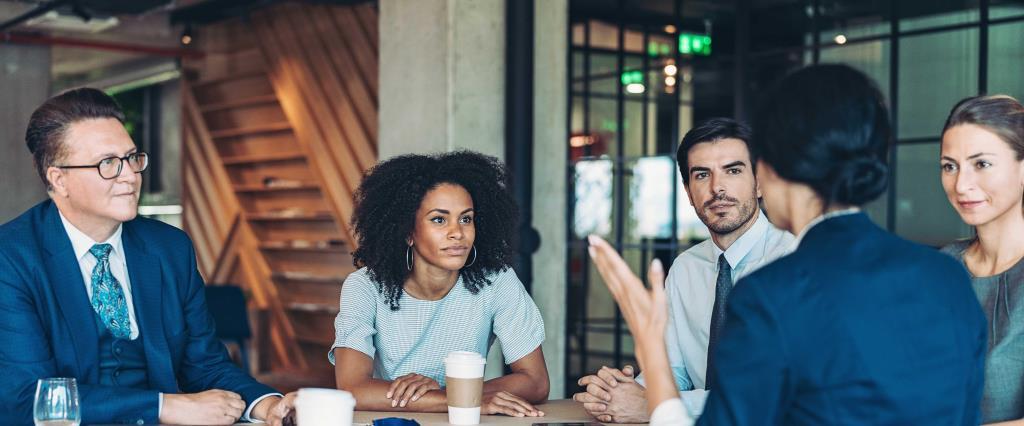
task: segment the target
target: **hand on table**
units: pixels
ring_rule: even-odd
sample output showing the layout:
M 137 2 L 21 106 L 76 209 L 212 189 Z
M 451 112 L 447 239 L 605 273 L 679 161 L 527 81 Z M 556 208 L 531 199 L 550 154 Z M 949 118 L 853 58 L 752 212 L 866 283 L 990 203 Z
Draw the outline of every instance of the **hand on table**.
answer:
M 244 412 L 246 405 L 240 396 L 233 392 L 215 389 L 198 393 L 188 394 L 163 394 L 163 405 L 159 421 L 166 424 L 190 424 L 229 425 L 234 424 Z
M 429 391 L 442 389 L 436 380 L 414 373 L 410 373 L 393 380 L 385 397 L 392 400 L 391 407 L 406 407 L 408 403 L 416 401 Z
M 282 398 L 274 397 L 269 397 L 264 401 L 274 398 L 274 402 L 267 411 L 266 417 L 259 417 L 266 419 L 266 423 L 271 426 L 283 426 L 287 424 L 286 421 L 290 416 L 293 417 L 295 399 L 298 392 L 291 392 Z
M 586 391 L 578 393 L 573 396 L 574 401 L 582 402 L 586 411 L 600 421 L 612 423 L 645 423 L 649 421 L 646 409 L 647 404 L 644 387 L 635 382 L 633 367 L 628 365 L 621 370 L 607 367 L 603 367 L 596 375 L 585 376 L 578 381 L 578 385 L 586 387 Z
M 481 404 L 481 414 L 485 415 L 502 414 L 514 417 L 535 417 L 544 416 L 544 413 L 525 400 L 508 392 L 499 391 L 484 394 Z

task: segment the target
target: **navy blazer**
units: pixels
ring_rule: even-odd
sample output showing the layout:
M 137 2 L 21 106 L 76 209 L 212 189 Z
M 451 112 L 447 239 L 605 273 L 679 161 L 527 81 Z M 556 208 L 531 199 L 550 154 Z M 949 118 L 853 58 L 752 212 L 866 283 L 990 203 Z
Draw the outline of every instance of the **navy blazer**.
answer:
M 904 240 L 876 227 L 864 213 L 829 218 L 810 229 L 796 250 L 742 279 L 729 297 L 724 333 L 715 353 L 714 372 L 717 385 L 710 392 L 700 424 L 764 425 L 769 424 L 975 425 L 979 423 L 986 344 L 985 318 L 973 293 L 966 270 L 953 259 L 933 249 Z
M 223 345 L 214 335 L 214 326 L 205 302 L 204 283 L 197 270 L 195 253 L 190 240 L 184 232 L 160 222 L 140 217 L 123 224 L 122 239 L 138 326 L 143 339 L 150 388 L 134 389 L 99 385 L 99 339 L 91 306 L 78 262 L 55 205 L 48 199 L 0 227 L 0 411 L 0 424 L 31 424 L 36 379 L 50 377 L 72 377 L 77 378 L 83 423 L 158 423 L 158 393 L 191 393 L 214 389 L 228 390 L 240 394 L 247 404 L 274 390 L 255 381 L 231 362 Z

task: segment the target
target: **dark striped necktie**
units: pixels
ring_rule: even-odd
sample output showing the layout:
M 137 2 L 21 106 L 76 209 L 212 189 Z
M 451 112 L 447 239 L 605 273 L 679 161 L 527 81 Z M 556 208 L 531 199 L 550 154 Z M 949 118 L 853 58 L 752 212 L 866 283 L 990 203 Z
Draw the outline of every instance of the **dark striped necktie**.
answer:
M 707 367 L 705 380 L 706 384 L 705 389 L 710 390 L 714 384 L 713 381 L 713 355 L 725 323 L 726 309 L 726 303 L 730 292 L 733 286 L 731 267 L 723 252 L 720 256 L 718 262 L 718 274 L 716 282 L 715 299 L 711 319 L 708 351 L 707 356 Z

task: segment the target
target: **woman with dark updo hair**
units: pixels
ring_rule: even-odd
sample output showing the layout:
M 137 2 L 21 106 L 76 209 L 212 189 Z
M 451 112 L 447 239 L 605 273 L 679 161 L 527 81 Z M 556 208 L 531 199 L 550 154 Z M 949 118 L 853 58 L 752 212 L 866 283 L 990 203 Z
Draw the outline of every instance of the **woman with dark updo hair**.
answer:
M 340 309 L 335 322 L 336 337 L 328 359 L 336 365 L 337 387 L 354 393 L 358 410 L 440 412 L 447 411 L 444 359 L 452 351 L 473 351 L 485 357 L 494 339 L 498 340 L 511 374 L 484 382 L 481 413 L 523 417 L 544 415 L 532 405 L 547 399 L 549 382 L 541 346 L 545 335 L 540 312 L 509 264 L 518 211 L 508 188 L 505 168 L 497 159 L 473 152 L 463 151 L 432 155 L 404 155 L 383 162 L 367 172 L 356 194 L 353 224 L 358 243 L 353 262 L 360 269 L 348 276 L 341 290 Z
M 1004 95 L 987 95 L 964 99 L 953 108 L 944 127 L 940 155 L 941 181 L 949 201 L 965 223 L 975 228 L 975 236 L 949 245 L 942 250 L 961 261 L 970 274 L 973 289 L 988 319 L 990 332 L 987 350 L 984 396 L 981 403 L 982 421 L 986 423 L 1024 418 L 1024 105 L 1012 97 Z
M 754 121 L 753 148 L 767 216 L 779 227 L 798 235 L 794 251 L 738 281 L 728 300 L 726 322 L 710 373 L 717 386 L 710 392 L 699 424 L 947 424 L 976 425 L 979 420 L 986 336 L 984 316 L 975 300 L 962 265 L 936 250 L 901 239 L 876 226 L 859 207 L 881 195 L 887 188 L 890 129 L 887 110 L 876 86 L 862 73 L 843 65 L 810 66 L 788 75 L 765 94 Z M 648 292 L 607 244 L 594 238 L 591 253 L 616 298 L 635 336 L 638 358 L 645 372 L 652 425 L 688 421 L 685 408 L 677 397 L 664 348 L 665 306 L 660 267 L 652 266 L 652 291 Z

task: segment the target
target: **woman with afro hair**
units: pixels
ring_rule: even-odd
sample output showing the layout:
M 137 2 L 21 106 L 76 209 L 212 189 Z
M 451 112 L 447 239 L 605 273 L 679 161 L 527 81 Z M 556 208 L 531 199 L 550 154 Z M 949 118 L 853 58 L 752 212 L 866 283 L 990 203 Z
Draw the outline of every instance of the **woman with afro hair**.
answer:
M 436 412 L 447 412 L 443 358 L 451 351 L 471 351 L 485 356 L 496 338 L 512 374 L 484 382 L 481 414 L 502 414 L 519 417 L 544 415 L 534 405 L 547 399 L 549 382 L 541 346 L 545 335 L 540 312 L 509 264 L 519 212 L 508 190 L 505 168 L 497 159 L 473 152 L 461 151 L 432 155 L 404 155 L 382 162 L 367 172 L 356 194 L 353 224 L 359 247 L 353 254 L 354 265 L 360 269 L 348 276 L 341 289 L 340 311 L 335 321 L 336 338 L 328 357 L 335 365 L 337 388 L 354 393 L 358 410 Z

